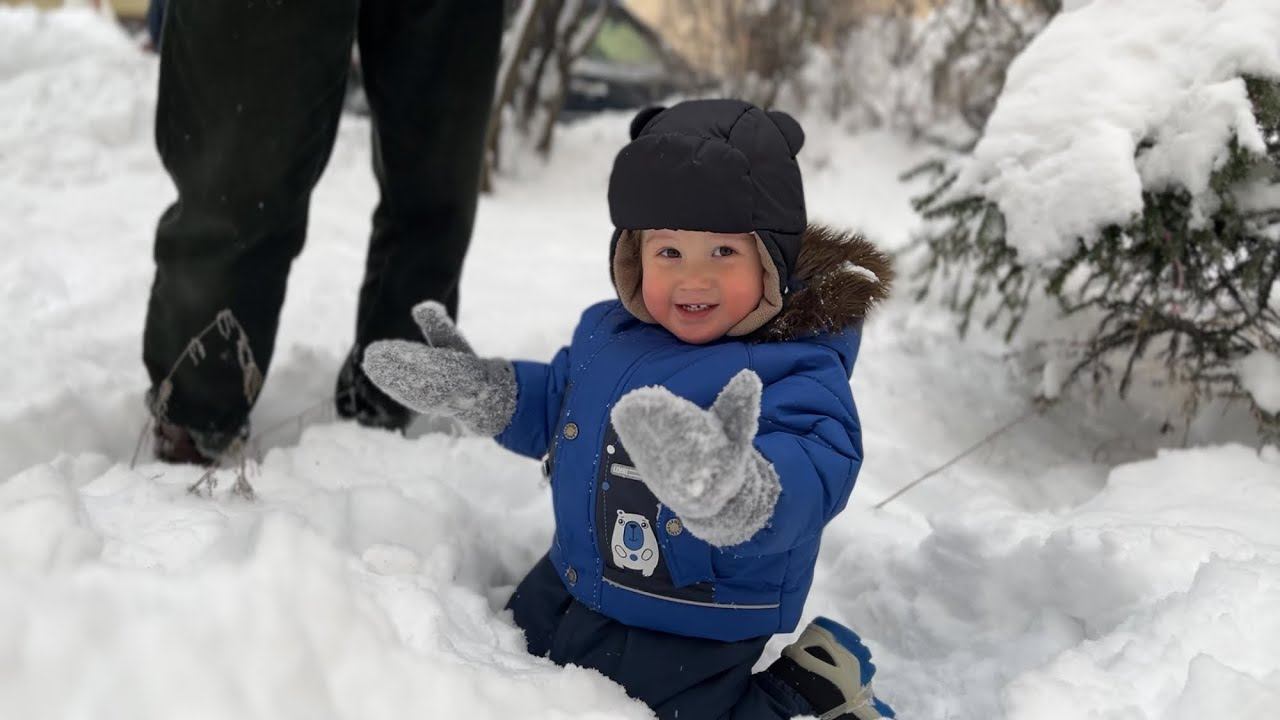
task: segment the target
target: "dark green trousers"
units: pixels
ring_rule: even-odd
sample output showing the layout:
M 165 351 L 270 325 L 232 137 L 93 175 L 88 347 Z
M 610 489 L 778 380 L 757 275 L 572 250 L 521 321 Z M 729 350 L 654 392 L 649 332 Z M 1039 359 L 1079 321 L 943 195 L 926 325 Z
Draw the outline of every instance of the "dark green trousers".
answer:
M 144 360 L 152 381 L 153 408 L 168 421 L 205 433 L 235 432 L 245 424 L 255 393 L 246 391 L 243 367 L 247 348 L 235 346 L 238 332 L 209 332 L 193 352 L 189 343 L 228 309 L 245 333 L 254 363 L 263 374 L 269 366 L 290 266 L 304 244 L 310 195 L 329 158 L 342 108 L 353 44 L 357 40 L 372 117 L 374 169 L 379 188 L 355 328 L 356 349 L 376 339 L 417 337 L 409 309 L 423 299 L 438 299 L 456 314 L 459 279 L 473 224 L 484 135 L 491 103 L 502 29 L 502 0 L 169 0 L 164 21 L 156 127 L 159 154 L 179 193 L 160 219 L 155 244 L 156 271 L 144 332 Z

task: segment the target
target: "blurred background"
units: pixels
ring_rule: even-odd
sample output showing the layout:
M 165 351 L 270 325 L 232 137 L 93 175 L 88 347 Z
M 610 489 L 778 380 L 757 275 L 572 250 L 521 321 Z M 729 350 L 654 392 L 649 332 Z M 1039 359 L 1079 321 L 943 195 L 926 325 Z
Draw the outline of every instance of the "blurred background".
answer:
M 505 0 L 509 28 L 505 48 L 511 71 L 500 79 L 500 123 L 507 114 L 542 152 L 550 148 L 555 123 L 598 111 L 634 108 L 678 97 L 713 94 L 741 97 L 763 106 L 778 106 L 792 112 L 811 110 L 853 129 L 887 127 L 920 137 L 964 145 L 980 130 L 998 95 L 1008 63 L 1061 6 L 1061 0 L 797 0 L 793 2 L 750 0 Z M 147 46 L 158 42 L 164 0 L 2 0 L 1 4 L 48 8 L 87 6 L 111 16 Z M 353 61 L 351 110 L 360 112 L 358 60 Z

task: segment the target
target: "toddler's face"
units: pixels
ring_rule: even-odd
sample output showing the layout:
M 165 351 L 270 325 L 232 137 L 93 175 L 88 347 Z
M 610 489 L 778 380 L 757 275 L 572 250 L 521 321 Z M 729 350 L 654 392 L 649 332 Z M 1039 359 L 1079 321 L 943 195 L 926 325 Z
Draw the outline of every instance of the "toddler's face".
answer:
M 660 229 L 643 231 L 641 244 L 642 290 L 645 307 L 657 322 L 681 340 L 695 344 L 710 342 L 723 336 L 757 307 L 763 295 L 764 271 L 754 235 L 748 233 L 732 234 L 697 231 Z

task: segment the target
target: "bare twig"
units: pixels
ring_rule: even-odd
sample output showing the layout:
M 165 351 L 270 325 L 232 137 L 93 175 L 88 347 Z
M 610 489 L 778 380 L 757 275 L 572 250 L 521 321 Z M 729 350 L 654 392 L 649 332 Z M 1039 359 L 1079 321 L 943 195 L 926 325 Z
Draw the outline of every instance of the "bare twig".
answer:
M 1025 412 L 996 429 L 977 442 L 939 466 L 925 473 L 875 505 L 875 509 L 881 509 L 891 502 L 935 475 L 939 474 L 997 438 L 1024 421 L 1037 414 L 1042 414 L 1049 407 L 1050 403 L 1037 400 Z

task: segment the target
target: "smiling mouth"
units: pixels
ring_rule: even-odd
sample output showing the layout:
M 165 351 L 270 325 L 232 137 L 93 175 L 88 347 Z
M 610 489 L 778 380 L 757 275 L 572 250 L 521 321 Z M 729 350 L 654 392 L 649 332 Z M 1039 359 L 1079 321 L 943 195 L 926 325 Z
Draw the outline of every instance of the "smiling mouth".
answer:
M 716 304 L 707 304 L 677 304 L 676 307 L 685 313 L 696 314 L 703 314 L 719 306 Z

